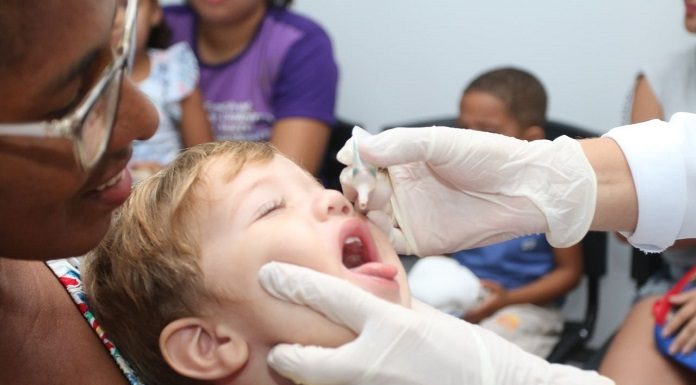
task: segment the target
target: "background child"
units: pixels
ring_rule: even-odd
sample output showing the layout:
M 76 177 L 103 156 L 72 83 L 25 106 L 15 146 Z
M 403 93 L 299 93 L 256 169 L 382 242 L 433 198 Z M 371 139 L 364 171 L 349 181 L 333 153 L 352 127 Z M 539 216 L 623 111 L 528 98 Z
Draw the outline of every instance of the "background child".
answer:
M 113 341 L 136 368 L 145 384 L 180 384 L 207 381 L 223 384 L 263 384 L 290 383 L 267 367 L 266 356 L 271 347 L 280 342 L 335 346 L 354 339 L 355 335 L 307 308 L 277 300 L 262 289 L 257 280 L 258 269 L 270 260 L 289 262 L 343 278 L 391 302 L 410 307 L 410 295 L 398 257 L 386 238 L 379 230 L 353 211 L 351 203 L 338 191 L 325 189 L 308 173 L 267 144 L 250 142 L 216 142 L 197 146 L 186 151 L 165 169 L 136 186 L 131 197 L 115 218 L 113 226 L 102 243 L 85 261 L 84 280 L 93 311 Z
M 192 51 L 186 43 L 180 43 L 164 49 L 169 43 L 169 30 L 163 19 L 163 12 L 157 0 L 139 0 L 135 43 L 136 47 L 131 77 L 156 106 L 159 116 L 159 126 L 154 136 L 145 141 L 136 141 L 130 166 L 135 182 L 155 172 L 174 159 L 182 148 L 213 140 L 209 122 L 203 106 L 203 99 L 197 87 L 199 76 L 197 61 Z M 113 31 L 121 31 L 126 1 L 121 0 Z
M 338 71 L 330 38 L 321 26 L 313 20 L 288 10 L 291 0 L 260 0 L 230 1 L 188 0 L 182 6 L 165 7 L 165 14 L 174 42 L 186 41 L 192 47 L 200 65 L 202 76 L 200 86 L 216 140 L 230 140 L 268 141 L 290 158 L 315 175 L 319 172 L 328 145 L 332 127 L 335 123 L 335 105 L 338 80 Z
M 580 244 L 566 249 L 553 248 L 547 243 L 544 234 L 527 236 L 490 246 L 457 252 L 452 256 L 473 272 L 480 280 L 487 293 L 479 304 L 465 314 L 463 318 L 495 332 L 531 353 L 544 357 L 548 355 L 558 340 L 564 324 L 559 305 L 562 297 L 578 284 L 582 273 L 582 253 Z M 525 140 L 544 139 L 543 125 L 547 106 L 547 96 L 542 84 L 530 73 L 514 68 L 501 68 L 484 73 L 472 81 L 464 90 L 460 103 L 459 123 L 461 127 L 502 134 Z

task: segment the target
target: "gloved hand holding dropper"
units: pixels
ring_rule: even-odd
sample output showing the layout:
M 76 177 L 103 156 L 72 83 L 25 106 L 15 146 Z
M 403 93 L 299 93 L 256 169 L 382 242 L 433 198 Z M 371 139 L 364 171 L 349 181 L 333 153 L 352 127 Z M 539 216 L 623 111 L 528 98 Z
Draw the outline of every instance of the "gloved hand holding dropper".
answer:
M 397 128 L 372 136 L 360 129 L 354 130 L 354 138 L 358 138 L 358 146 L 350 139 L 339 153 L 338 160 L 350 166 L 355 160 L 354 148 L 358 149 L 361 161 L 388 171 L 388 176 L 383 172 L 377 173 L 378 179 L 367 203 L 368 217 L 389 234 L 392 243 L 401 254 L 434 255 L 489 244 L 533 233 L 547 233 L 548 241 L 555 247 L 567 247 L 580 241 L 589 229 L 594 214 L 597 189 L 595 175 L 578 141 L 563 136 L 554 141 L 542 140 L 528 142 L 501 135 L 445 127 Z M 344 183 L 344 192 L 349 199 L 357 197 L 355 191 Z

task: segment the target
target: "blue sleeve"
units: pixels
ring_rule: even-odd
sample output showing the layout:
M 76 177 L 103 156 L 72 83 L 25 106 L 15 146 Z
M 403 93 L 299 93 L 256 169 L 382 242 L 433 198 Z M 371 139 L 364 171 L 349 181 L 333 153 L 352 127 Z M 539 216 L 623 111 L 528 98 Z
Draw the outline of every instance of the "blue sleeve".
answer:
M 331 41 L 324 31 L 317 29 L 310 32 L 290 48 L 282 65 L 273 94 L 274 116 L 278 119 L 290 117 L 304 117 L 317 119 L 331 126 L 336 122 L 334 112 L 337 88 L 338 72 L 337 66 L 333 56 Z

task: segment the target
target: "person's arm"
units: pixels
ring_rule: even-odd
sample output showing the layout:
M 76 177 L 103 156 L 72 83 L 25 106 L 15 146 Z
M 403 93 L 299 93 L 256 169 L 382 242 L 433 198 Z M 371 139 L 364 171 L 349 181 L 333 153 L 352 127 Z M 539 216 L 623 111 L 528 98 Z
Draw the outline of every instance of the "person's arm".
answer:
M 191 147 L 199 144 L 213 141 L 213 137 L 210 123 L 203 105 L 203 98 L 200 90 L 197 88 L 181 101 L 181 128 L 182 143 L 185 148 Z
M 631 200 L 630 205 L 636 205 L 635 214 L 635 228 L 624 233 L 632 245 L 648 252 L 659 252 L 672 245 L 676 240 L 696 237 L 696 202 L 693 198 L 696 194 L 696 122 L 696 114 L 678 113 L 672 116 L 669 122 L 656 120 L 614 128 L 603 136 L 615 141 L 628 165 L 633 188 L 629 189 L 612 188 L 611 184 L 602 182 L 598 173 L 598 186 L 606 185 L 604 189 L 598 189 L 598 213 L 603 212 L 599 220 L 603 221 L 605 226 L 599 229 L 609 230 L 615 219 L 608 218 L 608 215 L 622 216 L 628 214 L 632 216 L 634 210 L 624 211 L 629 200 L 622 205 L 620 196 L 611 196 L 622 191 Z M 595 147 L 594 152 L 595 163 L 590 159 L 591 164 L 597 164 L 596 159 L 603 159 L 606 155 L 598 154 Z M 617 167 L 621 162 L 614 155 L 611 164 Z M 612 230 L 623 230 L 620 226 Z M 611 208 L 612 203 L 620 206 Z M 601 173 L 606 178 L 609 174 Z M 593 155 L 588 153 L 588 159 Z M 622 173 L 612 173 L 616 176 Z M 635 190 L 635 194 L 628 193 Z
M 645 76 L 641 74 L 636 81 L 636 85 L 634 91 L 633 102 L 631 110 L 631 123 L 638 123 L 654 119 L 659 119 L 664 120 L 664 114 L 662 107 L 649 82 Z M 683 248 L 696 246 L 696 239 L 683 239 L 675 242 L 672 248 Z
M 486 318 L 505 306 L 528 303 L 540 305 L 545 305 L 566 294 L 576 286 L 581 278 L 583 266 L 581 243 L 567 248 L 553 248 L 555 268 L 547 274 L 528 284 L 512 290 L 507 290 L 499 284 L 489 281 L 481 281 L 489 294 L 480 305 L 468 312 L 465 318 L 467 321 L 477 323 Z
M 654 119 L 659 119 L 664 120 L 664 116 L 662 108 L 647 79 L 644 75 L 641 75 L 637 78 L 634 90 L 633 101 L 631 107 L 631 123 L 638 123 Z
M 596 200 L 593 219 L 590 228 L 599 231 L 633 231 L 636 225 L 638 212 L 638 205 L 634 183 L 630 169 L 624 154 L 619 146 L 614 140 L 607 138 L 598 138 L 579 141 L 583 151 L 595 174 L 597 183 Z
M 633 91 L 633 96 L 631 99 L 630 124 L 638 123 L 654 119 L 664 119 L 661 106 L 650 85 L 646 77 L 641 73 L 636 79 L 635 85 Z M 625 236 L 617 232 L 616 237 L 621 241 L 625 243 L 629 243 Z
M 577 285 L 581 278 L 583 268 L 582 245 L 578 244 L 567 248 L 553 248 L 554 261 L 556 266 L 552 271 L 529 284 L 514 290 L 510 290 L 508 294 L 508 303 L 513 304 L 530 303 L 540 305 L 547 304 L 565 295 Z
M 270 143 L 276 147 L 283 154 L 303 167 L 313 175 L 317 175 L 321 166 L 329 139 L 330 133 L 330 129 L 326 123 L 314 119 L 302 118 L 283 118 L 274 123 Z
M 500 135 L 446 127 L 396 128 L 361 139 L 358 147 L 363 161 L 388 170 L 388 189 L 392 194 L 387 206 L 368 204 L 368 217 L 387 233 L 393 245 L 401 254 L 436 255 L 489 244 L 532 233 L 545 233 L 552 247 L 565 247 L 579 242 L 590 229 L 605 231 L 624 231 L 633 245 L 645 251 L 660 252 L 677 240 L 696 237 L 696 143 L 696 114 L 677 113 L 667 122 L 656 120 L 614 128 L 600 138 L 576 141 L 564 136 L 553 141 L 541 140 L 526 142 Z M 352 140 L 339 151 L 338 158 L 345 164 L 351 164 Z M 386 196 L 381 187 L 375 190 Z

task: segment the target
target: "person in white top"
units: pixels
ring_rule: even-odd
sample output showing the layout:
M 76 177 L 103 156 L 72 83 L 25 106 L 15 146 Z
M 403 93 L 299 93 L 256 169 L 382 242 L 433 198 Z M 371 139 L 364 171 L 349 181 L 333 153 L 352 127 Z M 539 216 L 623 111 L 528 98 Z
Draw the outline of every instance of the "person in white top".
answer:
M 656 120 L 612 129 L 601 138 L 576 141 L 563 136 L 552 141 L 527 142 L 494 134 L 440 127 L 394 129 L 361 140 L 358 146 L 362 160 L 389 171 L 391 197 L 371 196 L 368 217 L 384 229 L 399 252 L 426 255 L 466 248 L 530 233 L 545 232 L 551 244 L 560 247 L 578 242 L 588 230 L 622 231 L 630 243 L 646 251 L 662 251 L 678 239 L 696 238 L 696 114 L 678 113 L 667 122 Z M 609 384 L 612 380 L 567 366 L 550 364 L 539 358 L 520 353 L 508 343 L 487 338 L 466 323 L 424 307 L 414 310 L 398 308 L 333 278 L 292 265 L 272 263 L 263 267 L 259 274 L 263 287 L 279 298 L 312 307 L 334 321 L 352 328 L 359 336 L 355 341 L 336 348 L 279 344 L 269 354 L 268 361 L 277 371 L 298 383 L 325 384 L 497 384 Z M 458 226 L 473 218 L 479 226 Z M 343 150 L 351 150 L 350 141 Z
M 637 292 L 635 303 L 614 338 L 600 367 L 601 372 L 613 378 L 618 383 L 637 384 L 651 384 L 658 381 L 663 384 L 684 384 L 696 382 L 696 372 L 679 365 L 673 360 L 662 355 L 656 348 L 654 333 L 655 321 L 652 312 L 653 304 L 680 280 L 696 263 L 696 239 L 682 239 L 661 253 L 662 266 L 650 276 Z M 679 111 L 696 112 L 696 44 L 666 57 L 656 58 L 640 68 L 629 104 L 629 123 L 638 123 L 653 119 L 664 119 Z M 670 346 L 673 352 L 685 354 L 693 352 L 696 345 L 696 334 L 693 329 L 696 325 L 696 291 L 683 295 L 675 305 L 683 305 L 664 328 L 677 338 Z M 696 33 L 696 1 L 686 0 L 685 5 L 684 28 L 691 33 Z

